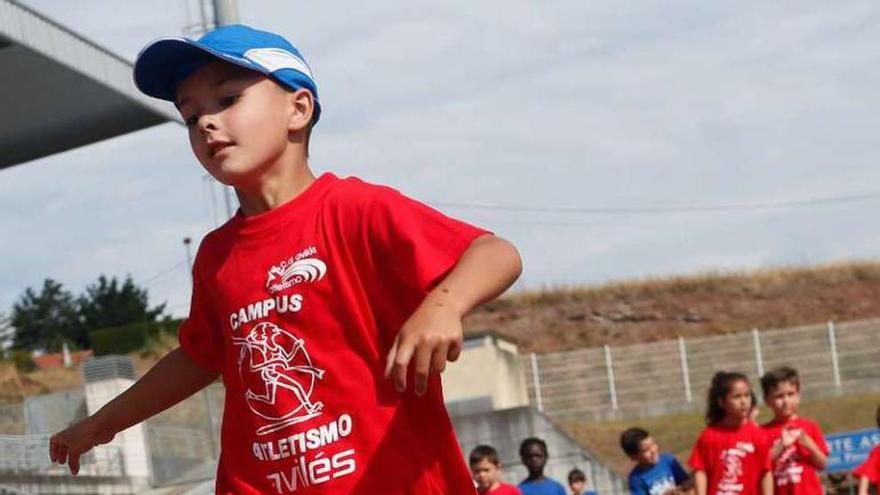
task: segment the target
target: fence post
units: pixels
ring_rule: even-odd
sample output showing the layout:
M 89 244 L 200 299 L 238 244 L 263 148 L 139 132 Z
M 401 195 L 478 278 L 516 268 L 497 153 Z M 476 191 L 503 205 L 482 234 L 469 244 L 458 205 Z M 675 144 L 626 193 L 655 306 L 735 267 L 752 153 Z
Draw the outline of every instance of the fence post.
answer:
M 680 360 L 681 364 L 681 369 L 686 402 L 688 403 L 692 403 L 692 391 L 689 376 L 689 369 L 687 357 L 685 341 L 683 337 L 679 335 L 678 339 Z
M 753 343 L 758 375 L 759 378 L 764 375 L 765 372 L 759 331 L 757 328 L 753 328 L 752 333 Z
M 544 410 L 542 398 L 541 385 L 539 375 L 539 371 L 536 354 L 533 351 L 530 355 L 531 368 L 534 388 L 535 392 L 536 403 L 538 411 L 543 413 Z
M 843 386 L 842 385 L 840 374 L 838 355 L 836 341 L 836 331 L 834 322 L 829 320 L 827 325 L 828 337 L 830 345 L 831 358 L 832 362 L 832 368 L 835 387 L 839 389 Z
M 615 378 L 613 368 L 613 364 L 611 350 L 609 346 L 605 344 L 604 348 L 607 376 L 610 396 L 613 410 L 618 410 L 618 403 L 615 382 Z

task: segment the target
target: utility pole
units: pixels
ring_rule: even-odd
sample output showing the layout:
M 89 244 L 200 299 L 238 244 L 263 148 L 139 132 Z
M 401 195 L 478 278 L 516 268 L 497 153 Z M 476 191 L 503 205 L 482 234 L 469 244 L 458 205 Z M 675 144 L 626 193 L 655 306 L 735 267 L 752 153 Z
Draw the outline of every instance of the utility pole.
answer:
M 192 241 L 190 237 L 186 237 L 182 240 L 185 247 L 186 252 L 187 264 L 189 271 L 189 273 L 192 274 L 192 256 L 190 246 Z M 191 275 L 190 280 L 192 284 L 192 275 Z
M 238 9 L 237 0 L 212 0 L 213 8 L 213 24 L 214 28 L 230 24 L 234 24 L 238 22 Z M 233 200 L 229 186 L 221 185 L 227 214 L 227 218 L 231 218 L 234 213 Z
M 213 0 L 214 14 L 214 23 L 215 27 L 238 23 L 238 15 L 237 0 Z

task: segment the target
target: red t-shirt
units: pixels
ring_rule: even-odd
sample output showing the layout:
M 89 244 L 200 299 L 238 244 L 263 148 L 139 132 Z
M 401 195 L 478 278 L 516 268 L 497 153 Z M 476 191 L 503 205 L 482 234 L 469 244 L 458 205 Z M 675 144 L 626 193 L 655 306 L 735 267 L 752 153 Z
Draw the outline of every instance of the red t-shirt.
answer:
M 880 490 L 880 445 L 873 448 L 865 462 L 858 467 L 853 471 L 853 475 L 857 477 L 866 477 L 873 484 L 877 485 Z
M 695 470 L 705 471 L 707 476 L 707 495 L 760 495 L 760 479 L 770 468 L 769 446 L 765 435 L 757 425 L 749 421 L 736 428 L 731 428 L 718 425 L 712 425 L 705 428 L 697 440 L 689 460 L 689 465 Z
M 512 485 L 501 482 L 496 488 L 485 493 L 479 492 L 482 495 L 522 495 L 522 492 L 516 487 Z
M 444 406 L 439 376 L 432 376 L 426 396 L 415 396 L 410 378 L 408 390 L 401 395 L 384 375 L 386 356 L 400 327 L 419 305 L 429 290 L 452 269 L 472 241 L 487 232 L 447 217 L 388 188 L 325 174 L 293 200 L 265 213 L 247 217 L 239 214 L 204 238 L 195 261 L 193 295 L 189 317 L 179 329 L 182 351 L 202 366 L 222 373 L 226 391 L 216 489 L 217 494 L 357 494 L 408 495 L 476 493 Z
M 775 488 L 774 495 L 823 495 L 824 491 L 815 468 L 809 461 L 810 452 L 798 442 L 783 451 L 772 464 Z M 811 420 L 799 416 L 788 421 L 771 421 L 761 426 L 771 447 L 776 441 L 780 440 L 783 428 L 800 429 L 814 441 L 819 449 L 827 456 L 829 452 L 829 448 L 818 424 Z

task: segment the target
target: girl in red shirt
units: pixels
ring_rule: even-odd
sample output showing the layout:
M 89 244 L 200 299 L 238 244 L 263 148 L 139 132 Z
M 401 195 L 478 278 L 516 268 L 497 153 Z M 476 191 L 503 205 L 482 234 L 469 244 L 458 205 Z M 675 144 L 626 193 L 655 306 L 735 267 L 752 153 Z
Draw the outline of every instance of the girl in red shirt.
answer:
M 869 495 L 869 485 L 874 483 L 880 491 L 880 444 L 871 451 L 867 460 L 861 465 L 853 471 L 853 475 L 858 478 L 859 482 L 858 487 L 858 495 Z M 880 406 L 877 407 L 876 414 L 876 421 L 879 428 L 880 426 Z
M 688 462 L 694 470 L 696 495 L 772 495 L 773 480 L 770 468 L 769 446 L 763 431 L 749 418 L 752 407 L 752 390 L 746 375 L 735 372 L 719 372 L 714 375 L 708 394 L 706 418 L 707 426 L 698 438 Z

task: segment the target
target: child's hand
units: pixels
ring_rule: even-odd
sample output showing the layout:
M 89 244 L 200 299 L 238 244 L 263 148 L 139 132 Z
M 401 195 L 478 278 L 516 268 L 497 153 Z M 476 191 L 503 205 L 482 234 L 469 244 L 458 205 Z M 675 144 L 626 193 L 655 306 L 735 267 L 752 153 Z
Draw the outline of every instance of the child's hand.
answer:
M 103 431 L 93 415 L 54 435 L 50 439 L 50 458 L 53 463 L 64 464 L 68 462 L 71 474 L 75 475 L 79 472 L 80 466 L 79 460 L 81 455 L 87 452 L 97 445 L 108 443 L 113 439 L 114 435 Z
M 803 430 L 795 428 L 783 428 L 781 435 L 781 439 L 783 447 L 787 448 L 794 444 L 799 438 L 803 436 Z
M 440 373 L 445 369 L 446 361 L 456 361 L 460 355 L 463 337 L 462 316 L 450 303 L 428 297 L 406 322 L 400 330 L 388 355 L 385 376 L 392 378 L 398 391 L 403 392 L 406 388 L 407 371 L 410 363 L 414 358 L 414 388 L 417 395 L 424 395 L 430 373 Z
M 800 434 L 797 440 L 799 444 L 800 444 L 806 448 L 812 450 L 815 448 L 817 451 L 818 449 L 813 439 L 802 430 L 800 430 Z

